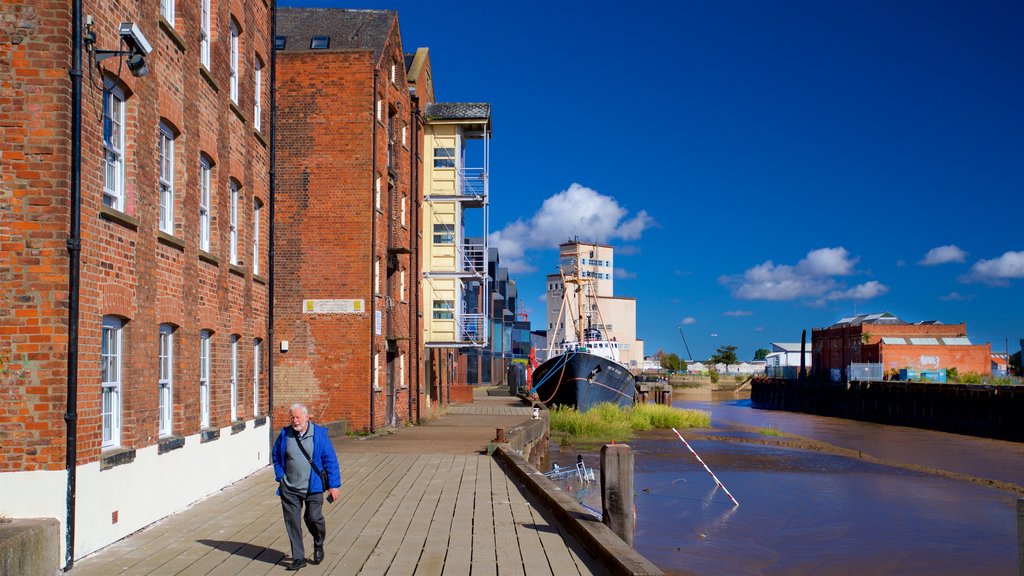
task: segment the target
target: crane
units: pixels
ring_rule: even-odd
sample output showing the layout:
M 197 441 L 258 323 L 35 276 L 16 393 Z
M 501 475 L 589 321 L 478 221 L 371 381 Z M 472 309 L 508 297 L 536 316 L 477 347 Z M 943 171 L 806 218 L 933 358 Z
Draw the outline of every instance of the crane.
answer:
M 683 327 L 679 326 L 678 327 L 679 332 L 684 344 L 684 346 L 686 349 L 688 358 L 690 362 L 693 362 L 692 354 L 690 352 L 684 336 L 683 333 L 682 328 Z

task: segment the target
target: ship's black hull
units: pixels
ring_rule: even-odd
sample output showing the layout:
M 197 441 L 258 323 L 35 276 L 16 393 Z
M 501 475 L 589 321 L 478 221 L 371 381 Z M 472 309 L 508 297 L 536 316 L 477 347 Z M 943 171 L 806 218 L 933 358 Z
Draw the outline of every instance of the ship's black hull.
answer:
M 610 359 L 584 352 L 568 352 L 545 361 L 533 373 L 533 388 L 542 402 L 549 406 L 559 405 L 574 407 L 584 413 L 598 403 L 607 402 L 623 407 L 632 405 L 636 389 L 635 378 L 624 366 Z

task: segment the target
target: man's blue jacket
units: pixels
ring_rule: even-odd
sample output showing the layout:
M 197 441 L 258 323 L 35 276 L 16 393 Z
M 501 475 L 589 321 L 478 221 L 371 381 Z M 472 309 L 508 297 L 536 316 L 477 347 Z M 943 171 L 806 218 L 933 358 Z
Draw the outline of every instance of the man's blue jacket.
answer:
M 315 471 L 311 471 L 308 494 L 322 493 L 328 488 L 341 488 L 341 477 L 338 459 L 332 444 L 329 438 L 327 429 L 319 426 L 312 422 L 308 424 L 314 427 L 314 441 L 313 450 L 310 456 L 317 470 L 326 469 L 330 486 L 324 487 L 319 476 Z M 275 472 L 275 481 L 280 483 L 285 473 L 284 466 L 287 435 L 292 435 L 291 426 L 286 426 L 281 431 L 273 447 L 272 454 L 272 460 Z

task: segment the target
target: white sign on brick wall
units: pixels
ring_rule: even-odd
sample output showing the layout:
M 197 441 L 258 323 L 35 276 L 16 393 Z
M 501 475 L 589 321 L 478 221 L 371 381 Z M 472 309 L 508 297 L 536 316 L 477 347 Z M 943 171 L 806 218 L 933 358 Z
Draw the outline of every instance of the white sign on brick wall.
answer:
M 303 301 L 303 314 L 360 314 L 365 312 L 365 303 L 363 299 L 311 299 Z

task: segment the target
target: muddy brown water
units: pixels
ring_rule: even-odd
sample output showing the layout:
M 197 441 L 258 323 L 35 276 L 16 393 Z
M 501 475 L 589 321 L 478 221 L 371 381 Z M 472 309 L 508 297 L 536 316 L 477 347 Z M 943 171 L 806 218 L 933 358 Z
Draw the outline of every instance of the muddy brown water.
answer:
M 699 401 L 676 400 L 675 406 L 711 411 L 712 429 L 680 431 L 741 505 L 736 506 L 670 430 L 645 433 L 630 442 L 635 454 L 636 549 L 670 574 L 733 575 L 944 575 L 983 574 L 987 576 L 1018 574 L 1016 499 L 1024 496 L 1024 445 L 922 430 L 752 408 L 749 400 Z M 601 510 L 599 486 L 564 480 L 561 485 L 593 509 Z M 552 448 L 552 460 L 569 466 L 580 453 L 588 466 L 599 467 L 599 452 Z M 762 427 L 777 429 L 783 436 L 766 436 L 755 429 Z

